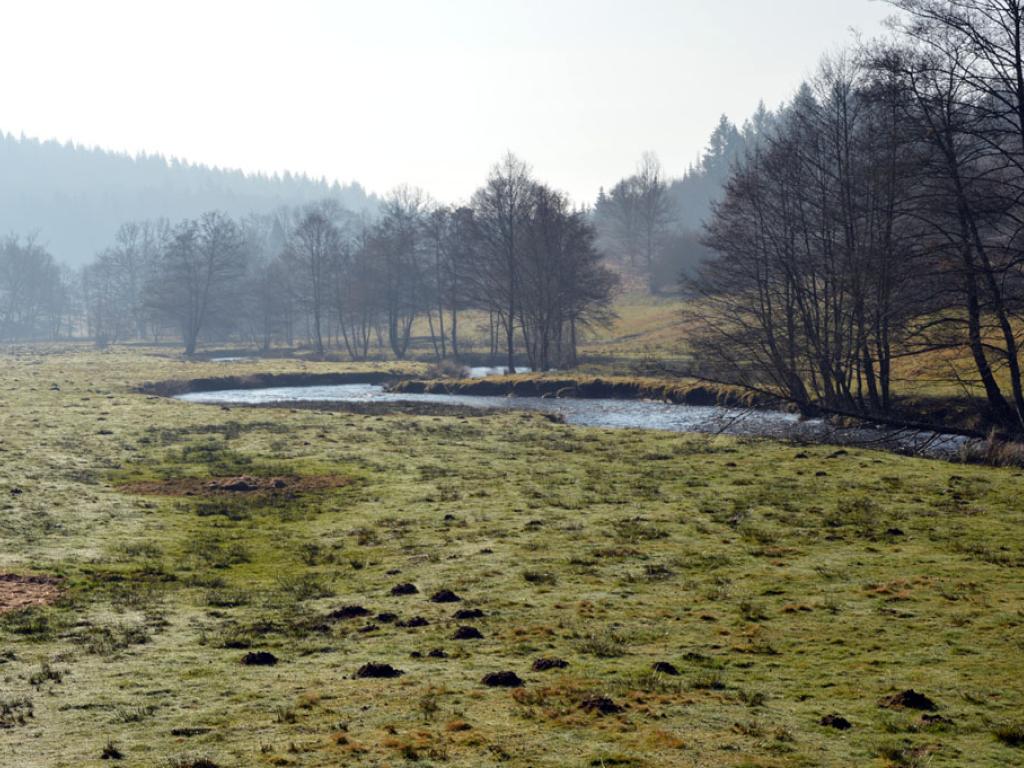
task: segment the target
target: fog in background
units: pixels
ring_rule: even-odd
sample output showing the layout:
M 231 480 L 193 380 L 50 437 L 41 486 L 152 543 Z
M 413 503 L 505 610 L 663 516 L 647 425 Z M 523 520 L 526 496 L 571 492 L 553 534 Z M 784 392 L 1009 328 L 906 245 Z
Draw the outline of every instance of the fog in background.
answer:
M 866 0 L 743 0 L 726 4 L 713 0 L 587 0 L 306 2 L 13 3 L 4 7 L 5 42 L 0 48 L 0 130 L 138 153 L 143 151 L 253 172 L 291 171 L 343 182 L 356 180 L 378 194 L 404 182 L 421 187 L 440 199 L 467 199 L 494 158 L 511 148 L 541 175 L 579 201 L 592 201 L 600 187 L 630 171 L 643 150 L 657 151 L 668 173 L 679 176 L 697 157 L 721 112 L 740 122 L 763 98 L 771 108 L 788 97 L 824 51 L 850 42 L 852 28 L 877 34 L 888 7 Z

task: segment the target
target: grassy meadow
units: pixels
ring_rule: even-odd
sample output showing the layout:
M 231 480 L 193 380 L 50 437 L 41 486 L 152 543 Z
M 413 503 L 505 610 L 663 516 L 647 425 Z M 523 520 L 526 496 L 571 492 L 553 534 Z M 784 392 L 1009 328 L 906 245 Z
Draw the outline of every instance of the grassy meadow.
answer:
M 143 381 L 266 372 L 353 370 L 353 366 L 280 360 L 230 364 L 186 363 L 160 350 L 95 351 L 84 348 L 14 349 L 0 363 L 0 572 L 59 578 L 59 602 L 0 614 L 0 766 L 340 766 L 763 766 L 1024 766 L 1024 472 L 911 459 L 875 452 L 705 436 L 568 427 L 534 414 L 400 414 L 199 406 L 133 392 Z M 253 492 L 227 491 L 210 480 L 243 476 Z M 657 311 L 636 324 L 658 334 Z
M 588 329 L 579 348 L 583 369 L 599 373 L 630 374 L 634 366 L 653 360 L 684 367 L 692 360 L 687 336 L 691 329 L 686 326 L 683 314 L 686 303 L 677 295 L 654 296 L 642 290 L 627 290 L 618 296 L 615 303 L 616 317 L 608 327 Z M 947 402 L 962 401 L 969 396 L 982 398 L 985 391 L 976 383 L 977 373 L 974 360 L 967 349 L 929 350 L 917 355 L 896 357 L 893 361 L 892 380 L 894 393 L 899 397 L 914 400 L 924 398 Z M 1010 391 L 1010 379 L 1006 366 L 996 364 L 994 374 L 1006 393 Z M 1001 337 L 993 334 L 992 341 L 996 348 L 1001 342 Z M 481 339 L 473 338 L 473 344 L 480 349 Z

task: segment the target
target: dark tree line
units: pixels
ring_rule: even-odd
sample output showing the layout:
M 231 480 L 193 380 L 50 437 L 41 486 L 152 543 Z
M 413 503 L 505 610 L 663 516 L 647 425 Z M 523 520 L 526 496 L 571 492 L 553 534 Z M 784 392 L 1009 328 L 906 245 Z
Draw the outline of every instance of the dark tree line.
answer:
M 108 246 L 71 281 L 43 249 L 13 239 L 0 250 L 0 271 L 9 259 L 20 259 L 16 267 L 0 272 L 0 299 L 10 299 L 0 310 L 0 334 L 10 338 L 42 338 L 77 331 L 106 344 L 133 340 L 158 341 L 180 338 L 187 354 L 194 354 L 202 342 L 232 340 L 263 345 L 307 343 L 318 356 L 338 351 L 357 361 L 374 356 L 407 357 L 418 342 L 438 359 L 460 356 L 464 344 L 464 318 L 484 319 L 491 357 L 501 356 L 511 369 L 522 356 L 537 370 L 576 364 L 578 336 L 589 327 L 609 322 L 617 278 L 603 264 L 588 211 L 573 208 L 565 196 L 536 181 L 523 163 L 510 154 L 497 165 L 467 206 L 439 206 L 419 190 L 400 188 L 383 200 L 376 215 L 353 213 L 332 199 L 239 219 L 215 211 L 173 223 L 164 220 L 124 223 Z M 7 289 L 3 280 L 8 273 L 20 275 L 22 282 Z M 59 288 L 65 291 L 55 305 L 50 294 Z M 36 265 L 37 277 L 23 265 L 26 259 Z
M 735 170 L 707 228 L 706 241 L 716 255 L 689 286 L 699 298 L 691 318 L 700 330 L 696 353 L 709 375 L 778 393 L 809 412 L 821 409 L 864 415 L 889 414 L 895 409 L 894 366 L 923 353 L 948 353 L 951 379 L 983 395 L 988 417 L 1009 433 L 1024 434 L 1020 344 L 1024 325 L 1024 205 L 1024 10 L 1017 0 L 896 0 L 895 39 L 823 65 L 814 81 L 804 85 Z M 968 371 L 954 364 L 961 356 L 972 361 Z

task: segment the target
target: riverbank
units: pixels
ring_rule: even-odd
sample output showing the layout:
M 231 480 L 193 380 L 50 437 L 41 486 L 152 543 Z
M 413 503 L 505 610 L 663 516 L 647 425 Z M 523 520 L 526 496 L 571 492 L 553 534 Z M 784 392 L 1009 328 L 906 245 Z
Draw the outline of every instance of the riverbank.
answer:
M 770 408 L 783 409 L 783 404 L 776 399 L 734 387 L 707 384 L 693 379 L 677 379 L 622 377 L 570 376 L 560 373 L 545 374 L 526 374 L 478 379 L 444 379 L 426 380 L 408 379 L 395 382 L 388 387 L 391 391 L 405 393 L 451 394 L 475 396 L 562 397 L 594 399 L 601 398 L 628 400 L 642 399 L 696 406 L 718 406 L 744 408 Z
M 476 379 L 419 379 L 406 377 L 387 385 L 394 392 L 487 396 L 606 398 L 629 400 L 649 400 L 695 406 L 714 406 L 778 410 L 796 412 L 793 405 L 772 396 L 736 386 L 717 384 L 686 377 L 656 377 L 569 375 L 554 372 Z M 881 426 L 951 433 L 981 440 L 987 439 L 994 426 L 986 417 L 984 403 L 976 398 L 915 395 L 897 399 L 892 412 L 876 423 Z M 872 423 L 872 419 L 860 419 L 838 416 L 827 417 L 839 427 L 852 427 Z

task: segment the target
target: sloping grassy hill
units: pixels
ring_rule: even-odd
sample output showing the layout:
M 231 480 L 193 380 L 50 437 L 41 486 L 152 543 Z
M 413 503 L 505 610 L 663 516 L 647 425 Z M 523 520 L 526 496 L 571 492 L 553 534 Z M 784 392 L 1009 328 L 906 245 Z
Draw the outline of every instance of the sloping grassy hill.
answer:
M 581 345 L 582 370 L 595 372 L 628 374 L 635 365 L 653 360 L 683 368 L 690 360 L 689 341 L 695 330 L 685 322 L 683 316 L 684 300 L 677 296 L 653 296 L 641 290 L 621 294 L 614 304 L 618 317 L 611 326 L 588 333 Z M 977 373 L 973 359 L 967 349 L 946 349 L 897 358 L 893 361 L 893 390 L 913 412 L 916 403 L 922 403 L 921 411 L 933 410 L 940 400 L 959 404 L 954 410 L 971 410 L 967 401 L 973 398 L 984 399 L 984 391 L 977 383 Z M 992 361 L 997 379 L 1007 394 L 1011 391 L 1008 370 L 993 357 Z M 1000 339 L 993 339 L 994 346 L 998 347 Z
M 581 346 L 581 353 L 584 357 L 619 358 L 624 363 L 638 360 L 646 356 L 674 359 L 687 355 L 685 330 L 682 324 L 682 301 L 676 296 L 653 296 L 645 292 L 632 292 L 619 295 L 614 307 L 618 317 L 609 328 L 598 328 L 587 334 Z

